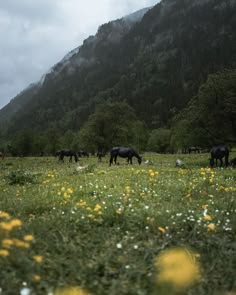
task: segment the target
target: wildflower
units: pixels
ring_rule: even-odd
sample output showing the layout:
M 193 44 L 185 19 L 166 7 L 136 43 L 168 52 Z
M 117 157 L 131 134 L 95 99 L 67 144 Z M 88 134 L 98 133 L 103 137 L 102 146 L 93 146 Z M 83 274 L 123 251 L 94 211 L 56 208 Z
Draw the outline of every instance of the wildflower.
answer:
M 116 214 L 120 215 L 122 213 L 121 210 L 122 209 L 117 209 L 116 212 Z
M 39 282 L 41 279 L 40 275 L 36 275 L 38 274 L 34 275 L 33 276 L 32 280 L 35 282 Z
M 30 289 L 25 287 L 20 290 L 20 295 L 29 295 L 30 293 Z
M 183 289 L 189 286 L 195 282 L 200 279 L 200 266 L 196 261 L 193 253 L 192 253 L 186 249 L 182 248 L 177 248 L 175 249 L 170 249 L 162 253 L 156 258 L 155 265 L 159 271 L 157 279 L 157 283 L 167 283 L 173 285 L 177 289 Z
M 5 249 L 0 249 L 0 256 L 4 257 L 9 256 L 9 251 Z
M 212 217 L 210 215 L 206 214 L 205 213 L 204 218 L 205 220 L 210 221 L 212 220 Z
M 9 248 L 14 244 L 13 240 L 9 239 L 3 239 L 2 242 L 2 246 L 5 248 Z
M 70 195 L 71 194 L 73 193 L 73 190 L 70 188 L 68 188 L 67 191 Z
M 98 204 L 97 204 L 94 209 L 95 212 L 96 210 L 96 212 L 100 210 L 102 207 Z
M 209 231 L 214 231 L 215 229 L 215 224 L 214 223 L 210 223 L 207 227 Z
M 119 250 L 120 249 L 122 248 L 122 244 L 121 243 L 117 243 L 116 246 Z
M 56 290 L 55 295 L 89 295 L 89 293 L 85 290 L 79 287 L 67 287 L 69 288 L 64 288 Z
M 33 258 L 37 263 L 41 263 L 43 260 L 43 256 L 38 255 L 34 255 L 36 256 L 33 256 Z
M 0 212 L 0 218 L 2 218 L 9 219 L 10 217 L 10 216 L 7 212 L 1 211 Z
M 30 246 L 30 244 L 26 242 L 22 241 L 18 239 L 13 239 L 14 246 L 22 248 L 29 248 Z
M 166 230 L 162 227 L 158 227 L 158 230 L 163 233 L 166 233 Z
M 23 241 L 33 241 L 34 239 L 33 235 L 25 235 L 23 239 L 25 240 Z
M 19 219 L 14 219 L 8 222 L 0 222 L 0 226 L 3 230 L 10 231 L 15 227 L 19 227 L 23 224 L 22 223 Z

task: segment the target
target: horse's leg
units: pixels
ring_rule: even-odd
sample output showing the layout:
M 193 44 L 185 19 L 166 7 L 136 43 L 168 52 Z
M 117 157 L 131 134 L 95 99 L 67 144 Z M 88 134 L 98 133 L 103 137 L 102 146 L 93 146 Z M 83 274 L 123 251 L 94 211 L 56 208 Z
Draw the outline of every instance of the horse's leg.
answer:
M 114 158 L 115 165 L 117 162 L 117 154 Z
M 109 165 L 110 167 L 113 162 L 113 157 L 111 155 Z

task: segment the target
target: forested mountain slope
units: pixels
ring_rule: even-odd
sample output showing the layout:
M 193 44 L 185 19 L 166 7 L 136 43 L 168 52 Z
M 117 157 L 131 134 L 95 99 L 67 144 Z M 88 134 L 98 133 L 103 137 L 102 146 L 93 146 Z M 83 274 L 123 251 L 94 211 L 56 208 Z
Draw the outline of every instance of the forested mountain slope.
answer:
M 206 81 L 208 74 L 216 72 L 225 68 L 236 68 L 236 0 L 164 0 L 152 8 L 141 11 L 135 16 L 127 17 L 102 25 L 95 36 L 91 36 L 85 40 L 82 45 L 70 53 L 49 72 L 40 82 L 18 96 L 8 105 L 0 111 L 0 123 L 4 128 L 7 135 L 13 135 L 29 126 L 35 130 L 42 131 L 53 128 L 63 132 L 67 130 L 79 130 L 94 111 L 97 104 L 107 100 L 116 102 L 125 100 L 134 110 L 138 119 L 145 122 L 150 130 L 167 126 L 172 118 L 185 107 L 192 97 L 197 94 L 199 86 Z

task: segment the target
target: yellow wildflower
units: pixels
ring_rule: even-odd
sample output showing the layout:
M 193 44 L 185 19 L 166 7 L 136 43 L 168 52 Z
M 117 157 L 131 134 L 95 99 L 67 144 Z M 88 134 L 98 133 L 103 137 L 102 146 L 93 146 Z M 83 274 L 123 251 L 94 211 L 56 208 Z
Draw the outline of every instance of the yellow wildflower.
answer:
M 39 282 L 41 279 L 40 275 L 34 275 L 33 278 L 32 278 L 34 282 Z
M 100 210 L 102 207 L 98 204 L 97 204 L 94 209 L 95 212 L 96 210 L 96 212 Z
M 69 288 L 65 288 L 56 290 L 55 295 L 89 295 L 89 293 L 85 290 L 79 287 L 67 287 Z
M 36 256 L 33 256 L 33 258 L 37 263 L 41 263 L 43 260 L 43 256 L 38 255 L 34 255 Z
M 214 223 L 210 223 L 207 227 L 209 231 L 214 231 L 216 226 L 215 225 Z
M 0 212 L 0 218 L 4 218 L 9 219 L 10 217 L 10 216 L 7 212 L 1 211 Z
M 203 218 L 208 221 L 211 221 L 212 219 L 212 217 L 210 215 L 206 214 L 206 216 L 205 214 Z
M 200 278 L 200 267 L 194 256 L 195 255 L 186 249 L 182 248 L 177 248 L 175 249 L 170 249 L 162 253 L 156 258 L 155 265 L 159 271 L 157 279 L 157 283 L 165 283 L 173 285 L 177 289 L 183 289 L 189 286 Z
M 30 244 L 26 242 L 22 241 L 18 239 L 13 239 L 14 244 L 16 247 L 25 248 L 29 248 L 30 246 Z
M 23 241 L 33 241 L 34 239 L 33 235 L 25 235 L 23 239 L 25 240 Z
M 71 194 L 73 193 L 73 190 L 70 188 L 68 188 L 67 191 L 70 195 Z
M 158 230 L 163 233 L 167 232 L 166 231 L 163 227 L 158 227 Z
M 4 249 L 0 249 L 0 256 L 4 257 L 9 256 L 9 251 Z
M 2 246 L 6 248 L 9 248 L 14 244 L 13 240 L 9 239 L 3 239 L 2 242 Z

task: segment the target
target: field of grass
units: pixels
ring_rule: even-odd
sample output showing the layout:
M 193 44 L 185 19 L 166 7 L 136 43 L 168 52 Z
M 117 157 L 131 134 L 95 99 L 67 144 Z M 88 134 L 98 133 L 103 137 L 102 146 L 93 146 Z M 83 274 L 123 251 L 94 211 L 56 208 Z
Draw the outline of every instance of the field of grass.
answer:
M 157 294 L 168 295 L 175 294 L 208 295 L 212 294 L 227 295 L 236 294 L 236 185 L 236 169 L 211 169 L 207 167 L 209 154 L 179 155 L 162 155 L 146 154 L 144 158 L 149 160 L 148 164 L 143 163 L 139 166 L 134 159 L 134 165 L 127 165 L 123 159 L 119 159 L 120 165 L 108 167 L 108 157 L 98 163 L 96 158 L 81 158 L 79 163 L 59 162 L 54 158 L 5 158 L 0 165 L 0 294 L 84 294 L 114 295 L 118 294 L 141 295 Z M 175 161 L 178 157 L 186 164 L 181 168 L 175 168 Z M 66 291 L 62 288 L 77 287 Z

